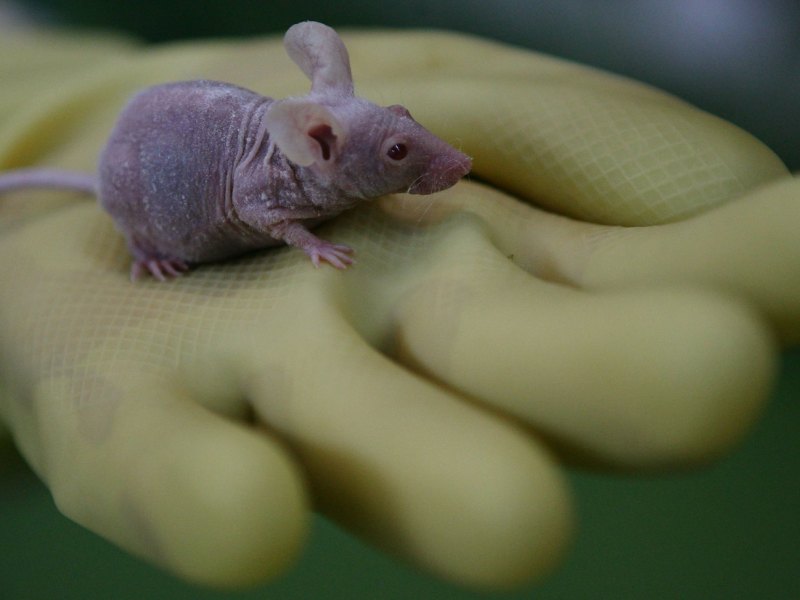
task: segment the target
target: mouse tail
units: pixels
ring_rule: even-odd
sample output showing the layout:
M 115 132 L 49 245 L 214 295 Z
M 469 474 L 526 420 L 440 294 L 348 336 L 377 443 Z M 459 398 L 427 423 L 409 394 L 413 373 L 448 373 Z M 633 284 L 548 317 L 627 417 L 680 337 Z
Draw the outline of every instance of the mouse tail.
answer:
M 22 189 L 34 188 L 63 189 L 71 190 L 91 195 L 97 195 L 97 178 L 92 174 L 55 169 L 39 168 L 29 168 L 10 171 L 0 174 L 0 194 Z

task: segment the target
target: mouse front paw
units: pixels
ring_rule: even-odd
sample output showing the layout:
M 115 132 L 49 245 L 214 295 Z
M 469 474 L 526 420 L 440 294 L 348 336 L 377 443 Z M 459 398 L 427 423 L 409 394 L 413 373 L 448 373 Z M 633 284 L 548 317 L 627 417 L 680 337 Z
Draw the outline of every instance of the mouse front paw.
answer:
M 315 267 L 319 267 L 322 262 L 326 262 L 338 269 L 343 270 L 355 262 L 352 256 L 354 250 L 348 246 L 329 242 L 317 237 L 308 230 L 303 222 L 298 220 L 289 220 L 273 224 L 266 230 L 272 238 L 282 240 L 287 244 L 303 250 L 309 257 Z
M 184 261 L 176 259 L 162 259 L 158 258 L 154 259 L 145 258 L 132 263 L 130 276 L 132 281 L 137 281 L 143 274 L 148 273 L 158 280 L 163 282 L 171 278 L 179 277 L 191 267 Z
M 354 258 L 350 255 L 354 254 L 354 250 L 348 246 L 340 244 L 334 244 L 317 238 L 314 243 L 303 248 L 304 251 L 310 258 L 315 267 L 319 267 L 323 261 L 328 263 L 338 269 L 343 270 L 355 262 Z

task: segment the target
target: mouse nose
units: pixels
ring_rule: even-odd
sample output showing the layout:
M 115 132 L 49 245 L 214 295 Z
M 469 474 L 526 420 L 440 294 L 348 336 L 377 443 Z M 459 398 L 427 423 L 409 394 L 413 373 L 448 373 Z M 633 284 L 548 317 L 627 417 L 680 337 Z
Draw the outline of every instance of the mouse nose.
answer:
M 415 182 L 415 184 L 407 191 L 412 194 L 431 194 L 449 188 L 471 171 L 472 161 L 470 157 L 454 149 L 450 148 L 448 152 L 440 154 L 432 162 L 426 174 Z

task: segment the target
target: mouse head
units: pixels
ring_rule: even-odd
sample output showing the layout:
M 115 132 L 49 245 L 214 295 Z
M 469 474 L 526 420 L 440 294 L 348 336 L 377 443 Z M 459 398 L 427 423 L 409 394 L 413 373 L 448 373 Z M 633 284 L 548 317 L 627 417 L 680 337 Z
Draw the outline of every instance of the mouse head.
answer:
M 283 40 L 288 53 L 312 82 L 311 92 L 306 96 L 275 101 L 266 114 L 268 132 L 276 145 L 291 162 L 310 169 L 317 177 L 349 194 L 369 198 L 389 193 L 403 192 L 429 194 L 448 188 L 470 171 L 471 159 L 432 134 L 414 120 L 404 107 L 397 105 L 382 107 L 355 96 L 347 50 L 334 30 L 320 23 L 306 22 L 292 26 Z

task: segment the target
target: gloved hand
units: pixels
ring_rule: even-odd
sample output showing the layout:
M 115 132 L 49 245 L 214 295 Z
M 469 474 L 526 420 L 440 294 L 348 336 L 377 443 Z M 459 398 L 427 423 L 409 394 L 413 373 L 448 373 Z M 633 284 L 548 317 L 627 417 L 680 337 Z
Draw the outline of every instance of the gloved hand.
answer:
M 509 586 L 543 574 L 561 559 L 573 528 L 573 514 L 561 464 L 630 470 L 676 468 L 714 459 L 745 434 L 769 394 L 779 338 L 788 343 L 800 336 L 798 185 L 770 151 L 734 127 L 643 86 L 553 59 L 444 33 L 345 34 L 358 91 L 378 102 L 406 104 L 419 121 L 475 157 L 474 179 L 433 197 L 388 197 L 325 224 L 323 237 L 355 247 L 359 264 L 345 272 L 314 267 L 296 249 L 272 249 L 197 270 L 171 283 L 127 280 L 129 257 L 109 218 L 95 204 L 64 193 L 21 192 L 0 201 L 0 412 L 21 450 L 66 515 L 121 546 L 191 581 L 224 586 L 259 582 L 284 570 L 303 543 L 310 509 L 319 510 L 370 542 L 451 580 L 474 586 Z M 304 92 L 306 81 L 285 56 L 278 40 L 198 44 L 143 50 L 110 40 L 92 46 L 55 38 L 46 49 L 37 38 L 0 41 L 3 81 L 13 69 L 20 85 L 1 90 L 0 168 L 37 164 L 89 170 L 126 95 L 153 82 L 203 77 L 227 80 L 275 96 Z

